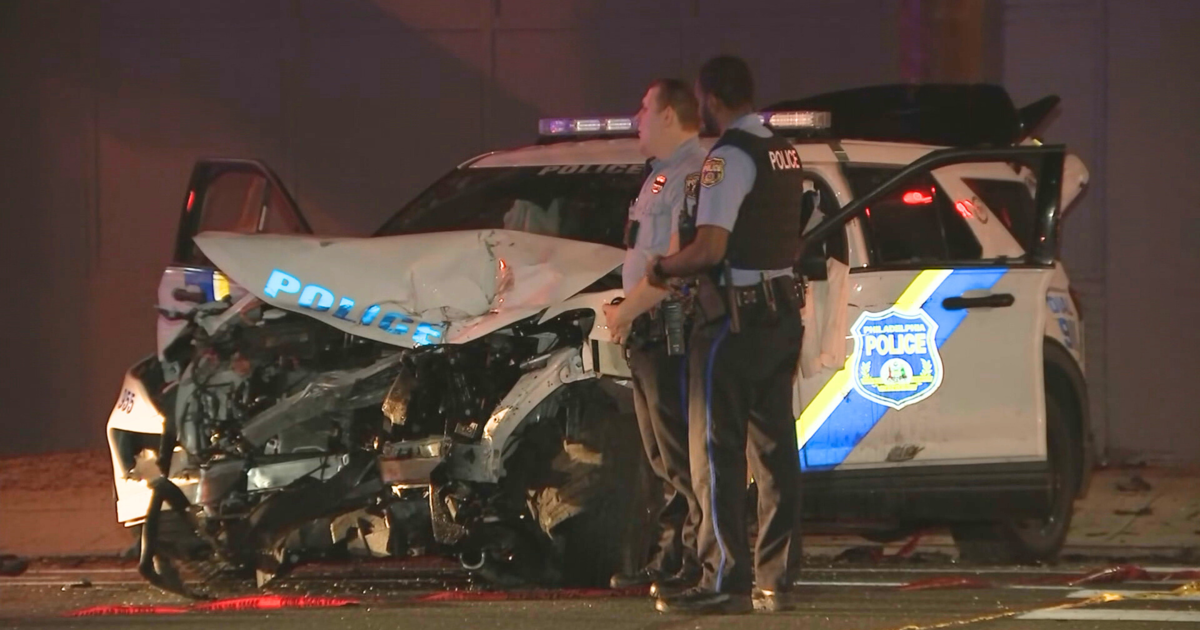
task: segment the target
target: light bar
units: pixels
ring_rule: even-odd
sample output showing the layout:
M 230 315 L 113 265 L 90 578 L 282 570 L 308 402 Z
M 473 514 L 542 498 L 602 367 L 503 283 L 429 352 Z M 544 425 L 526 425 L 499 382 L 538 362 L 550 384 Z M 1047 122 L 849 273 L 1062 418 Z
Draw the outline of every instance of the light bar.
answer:
M 819 111 L 781 111 L 760 113 L 759 116 L 764 125 L 780 129 L 827 129 L 831 127 L 831 113 Z
M 632 117 L 603 117 L 599 118 L 555 118 L 539 120 L 539 134 L 543 136 L 586 135 L 602 135 L 625 134 L 630 133 L 636 130 L 636 119 Z

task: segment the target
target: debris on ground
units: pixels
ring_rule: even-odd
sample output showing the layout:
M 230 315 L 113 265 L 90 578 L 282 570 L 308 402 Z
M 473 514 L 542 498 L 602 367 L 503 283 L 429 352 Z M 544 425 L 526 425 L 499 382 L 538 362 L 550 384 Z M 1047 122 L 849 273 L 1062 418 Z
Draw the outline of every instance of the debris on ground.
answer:
M 903 591 L 953 589 L 980 588 L 992 588 L 993 586 L 990 582 L 977 578 L 965 576 L 944 576 L 912 581 L 896 588 Z
M 11 577 L 20 576 L 26 571 L 29 565 L 29 560 L 13 555 L 5 554 L 0 556 L 0 575 Z
M 1133 475 L 1126 480 L 1116 482 L 1116 489 L 1122 492 L 1147 492 L 1153 490 L 1153 486 L 1146 481 L 1141 475 Z

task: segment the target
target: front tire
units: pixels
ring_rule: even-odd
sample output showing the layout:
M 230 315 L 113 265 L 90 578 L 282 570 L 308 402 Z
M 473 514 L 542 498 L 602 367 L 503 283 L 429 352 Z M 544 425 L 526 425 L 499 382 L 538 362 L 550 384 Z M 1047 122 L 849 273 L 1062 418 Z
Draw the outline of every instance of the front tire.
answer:
M 554 530 L 562 549 L 562 574 L 566 585 L 581 587 L 607 587 L 613 574 L 634 572 L 644 566 L 655 533 L 653 496 L 661 496 L 661 490 L 646 460 L 635 418 L 630 414 L 613 414 L 602 419 L 594 434 L 602 455 L 602 464 L 597 477 L 598 484 L 583 512 L 565 521 Z

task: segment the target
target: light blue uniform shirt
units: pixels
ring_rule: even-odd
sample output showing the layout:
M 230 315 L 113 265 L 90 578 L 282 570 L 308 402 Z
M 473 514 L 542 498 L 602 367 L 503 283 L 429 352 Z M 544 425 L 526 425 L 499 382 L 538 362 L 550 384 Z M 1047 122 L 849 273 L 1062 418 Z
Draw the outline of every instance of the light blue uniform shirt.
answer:
M 636 242 L 627 250 L 622 270 L 623 289 L 627 295 L 643 278 L 650 260 L 654 255 L 665 256 L 668 252 L 671 235 L 678 230 L 679 214 L 684 205 L 685 191 L 685 180 L 689 174 L 698 174 L 705 158 L 705 153 L 696 136 L 685 141 L 666 159 L 653 159 L 650 163 L 651 171 L 629 211 L 629 219 L 640 222 Z M 659 177 L 666 178 L 659 185 Z
M 714 183 L 704 183 L 700 189 L 696 225 L 711 225 L 723 228 L 732 233 L 743 201 L 753 186 L 756 175 L 756 167 L 750 156 L 741 149 L 730 145 L 715 148 L 708 157 L 724 159 L 723 176 Z M 761 122 L 755 112 L 739 118 L 730 125 L 730 129 L 738 129 L 760 137 L 769 137 L 773 134 Z M 763 271 L 732 268 L 732 276 L 734 286 L 745 286 L 761 282 Z M 791 268 L 766 271 L 768 277 L 789 276 L 794 272 Z

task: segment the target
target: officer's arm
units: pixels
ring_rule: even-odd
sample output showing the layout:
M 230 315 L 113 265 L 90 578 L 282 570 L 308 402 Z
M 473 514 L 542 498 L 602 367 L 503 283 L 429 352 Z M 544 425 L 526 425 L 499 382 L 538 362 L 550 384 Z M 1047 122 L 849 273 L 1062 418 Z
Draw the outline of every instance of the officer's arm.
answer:
M 702 172 L 696 223 L 697 227 L 695 240 L 676 255 L 659 260 L 661 271 L 668 277 L 690 276 L 710 269 L 718 264 L 725 258 L 729 237 L 734 227 L 741 204 L 752 187 L 756 175 L 753 161 L 743 150 L 730 146 L 724 146 L 716 148 L 705 162 Z
M 694 275 L 714 267 L 724 259 L 730 234 L 727 229 L 713 225 L 699 225 L 694 241 L 681 251 L 660 261 L 661 268 L 668 276 L 677 277 Z
M 642 314 L 650 310 L 667 296 L 669 291 L 651 285 L 644 276 L 640 282 L 636 285 L 619 305 L 618 310 L 619 325 L 628 324 Z M 672 231 L 668 253 L 672 254 L 678 251 L 679 245 L 678 232 Z

